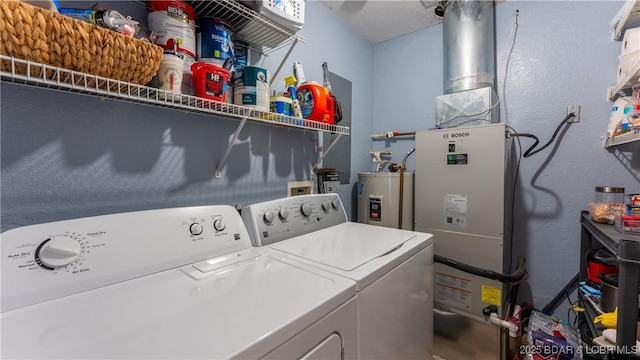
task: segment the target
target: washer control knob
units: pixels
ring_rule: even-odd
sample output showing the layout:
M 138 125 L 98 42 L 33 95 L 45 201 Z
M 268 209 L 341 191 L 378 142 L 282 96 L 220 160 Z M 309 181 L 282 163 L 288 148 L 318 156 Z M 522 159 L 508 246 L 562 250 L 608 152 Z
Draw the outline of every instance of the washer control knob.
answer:
M 332 200 L 331 204 L 334 209 L 337 210 L 338 210 L 340 205 L 338 200 Z
M 330 209 L 330 203 L 326 201 L 323 201 L 321 205 L 322 209 L 326 212 Z
M 203 227 L 202 224 L 198 223 L 192 223 L 189 228 L 191 235 L 201 235 L 203 231 Z
M 217 231 L 221 231 L 225 230 L 226 226 L 225 221 L 224 223 L 223 219 L 216 219 L 213 224 L 214 229 Z
M 43 267 L 52 270 L 66 266 L 74 262 L 79 257 L 82 252 L 82 246 L 77 240 L 65 236 L 53 237 L 55 238 L 48 239 L 39 246 L 36 251 L 36 262 Z
M 287 209 L 283 208 L 282 207 L 279 211 L 279 216 L 282 220 L 286 220 L 288 217 L 289 213 Z
M 300 206 L 300 211 L 303 216 L 307 217 L 311 215 L 312 211 L 311 207 L 310 205 L 305 203 Z
M 264 213 L 263 218 L 266 223 L 270 223 L 273 222 L 274 218 L 274 215 L 272 211 L 268 210 Z

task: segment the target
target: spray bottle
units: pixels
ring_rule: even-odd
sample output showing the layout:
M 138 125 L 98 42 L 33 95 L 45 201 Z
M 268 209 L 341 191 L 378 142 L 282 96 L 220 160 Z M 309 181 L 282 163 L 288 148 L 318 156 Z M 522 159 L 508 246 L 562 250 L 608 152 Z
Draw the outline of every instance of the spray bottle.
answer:
M 296 88 L 295 85 L 297 81 L 296 76 L 290 75 L 284 78 L 287 89 L 287 94 L 292 100 L 292 109 L 294 113 L 294 117 L 298 118 L 302 118 L 302 113 L 299 101 L 297 98 Z

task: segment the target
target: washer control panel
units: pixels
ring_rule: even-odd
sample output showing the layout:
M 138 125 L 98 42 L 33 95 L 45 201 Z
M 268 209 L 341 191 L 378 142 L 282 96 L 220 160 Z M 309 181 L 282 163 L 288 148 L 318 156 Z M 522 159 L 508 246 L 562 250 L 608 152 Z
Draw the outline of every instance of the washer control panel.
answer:
M 256 246 L 266 245 L 340 224 L 349 221 L 341 201 L 337 194 L 313 194 L 288 197 L 250 205 L 242 210 L 242 217 L 249 232 L 252 243 Z
M 2 252 L 1 264 L 2 278 L 1 288 L 2 312 L 144 275 L 227 254 L 252 247 L 251 242 L 238 210 L 230 206 L 217 205 L 151 210 L 98 216 L 33 225 L 8 230 L 2 234 L 1 248 Z

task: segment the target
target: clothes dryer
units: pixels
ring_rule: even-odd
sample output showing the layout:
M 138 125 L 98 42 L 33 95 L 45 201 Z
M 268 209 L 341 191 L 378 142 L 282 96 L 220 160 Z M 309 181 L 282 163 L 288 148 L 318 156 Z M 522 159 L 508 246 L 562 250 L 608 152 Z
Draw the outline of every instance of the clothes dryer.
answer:
M 356 358 L 356 327 L 355 282 L 328 272 L 309 271 L 284 258 L 277 258 L 251 246 L 248 234 L 237 211 L 229 206 L 204 206 L 123 213 L 34 225 L 10 230 L 2 234 L 1 349 L 1 358 L 94 359 L 226 359 L 231 358 L 260 359 L 320 357 L 327 358 Z
M 327 271 L 355 281 L 357 289 L 358 333 L 358 359 L 427 359 L 432 357 L 432 304 L 433 240 L 430 234 L 349 222 L 338 194 L 315 194 L 290 197 L 250 205 L 242 210 L 242 215 L 254 245 L 269 252 L 279 259 L 290 259 L 309 269 Z

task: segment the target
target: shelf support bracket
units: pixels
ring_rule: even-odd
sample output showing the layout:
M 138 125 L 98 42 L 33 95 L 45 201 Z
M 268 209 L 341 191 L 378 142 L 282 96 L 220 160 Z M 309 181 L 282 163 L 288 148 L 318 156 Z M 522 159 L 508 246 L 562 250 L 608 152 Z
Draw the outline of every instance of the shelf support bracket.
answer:
M 337 136 L 331 143 L 323 153 L 319 160 L 317 161 L 313 168 L 314 171 L 318 169 L 324 158 L 331 150 L 341 137 L 344 134 L 337 134 Z M 320 136 L 321 133 L 317 135 Z
M 246 109 L 243 117 L 241 121 L 233 135 L 231 140 L 228 145 L 222 158 L 219 162 L 216 168 L 214 175 L 215 179 L 220 179 L 222 176 L 221 170 L 225 165 L 231 150 L 233 146 L 237 144 L 238 137 L 246 122 L 248 117 L 252 110 L 250 109 Z
M 278 75 L 285 63 L 289 57 L 295 46 L 298 42 L 299 38 L 296 36 L 293 41 L 286 54 L 282 60 L 279 66 L 272 76 L 271 75 L 271 79 L 276 79 Z

